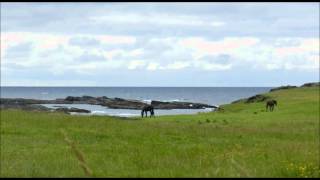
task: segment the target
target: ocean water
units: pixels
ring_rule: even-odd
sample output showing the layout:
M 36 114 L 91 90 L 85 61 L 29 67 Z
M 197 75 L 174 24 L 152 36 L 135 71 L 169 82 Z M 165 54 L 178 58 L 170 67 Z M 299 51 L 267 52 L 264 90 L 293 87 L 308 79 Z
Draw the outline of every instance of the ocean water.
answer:
M 140 100 L 148 103 L 152 100 L 167 101 L 183 101 L 203 103 L 217 106 L 228 103 L 243 98 L 249 97 L 261 93 L 267 92 L 273 87 L 1 87 L 1 91 L 0 94 L 2 98 L 21 98 L 44 99 L 48 99 L 64 98 L 68 96 L 81 96 L 86 95 L 95 97 L 102 96 L 106 96 L 112 98 L 117 97 L 119 98 Z M 76 107 L 91 110 L 93 114 L 101 115 L 132 116 L 140 115 L 140 110 L 116 109 L 110 109 L 101 106 L 87 105 L 65 105 L 69 107 Z M 208 109 L 200 110 L 157 110 L 155 113 L 159 115 L 176 114 L 191 114 L 209 111 Z M 54 108 L 53 105 L 46 105 L 51 107 Z

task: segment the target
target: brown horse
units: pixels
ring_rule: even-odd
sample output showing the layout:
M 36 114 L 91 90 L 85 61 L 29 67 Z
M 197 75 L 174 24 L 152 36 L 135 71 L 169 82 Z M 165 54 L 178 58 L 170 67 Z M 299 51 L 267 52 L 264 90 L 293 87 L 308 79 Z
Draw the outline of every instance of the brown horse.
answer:
M 267 112 L 269 108 L 270 111 L 273 111 L 275 105 L 277 105 L 277 101 L 275 100 L 270 100 L 266 102 L 266 110 Z
M 147 105 L 143 107 L 141 113 L 142 119 L 144 115 L 144 112 L 146 117 L 147 117 L 147 111 L 150 111 L 150 119 L 152 115 L 154 118 L 154 107 L 151 105 Z

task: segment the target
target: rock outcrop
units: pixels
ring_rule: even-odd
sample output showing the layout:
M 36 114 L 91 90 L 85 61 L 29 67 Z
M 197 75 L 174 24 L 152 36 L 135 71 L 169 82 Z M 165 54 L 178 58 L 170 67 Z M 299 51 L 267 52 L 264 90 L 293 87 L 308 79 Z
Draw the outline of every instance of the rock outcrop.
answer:
M 270 99 L 270 97 L 268 96 L 263 95 L 259 94 L 257 94 L 257 95 L 249 97 L 249 98 L 240 99 L 232 102 L 232 104 L 242 102 L 247 103 L 262 102 L 268 100 L 266 99 Z
M 68 113 L 74 112 L 81 113 L 90 113 L 91 111 L 83 109 L 75 108 L 70 108 L 61 106 L 61 107 L 54 109 L 45 107 L 45 106 L 37 104 L 25 104 L 27 103 L 17 104 L 19 103 L 13 104 L 7 103 L 5 104 L 0 104 L 0 109 L 18 109 L 28 111 L 46 112 L 52 112 L 54 111 Z M 34 102 L 33 100 L 32 102 Z
M 270 92 L 284 89 L 288 89 L 297 88 L 297 86 L 294 86 L 289 85 L 285 86 L 281 86 L 276 88 L 270 89 Z M 320 82 L 312 82 L 310 83 L 306 83 L 299 87 L 311 87 L 320 86 Z
M 263 95 L 259 94 L 254 96 L 253 96 L 246 99 L 245 102 L 246 103 L 261 102 L 266 101 L 264 100 L 270 99 L 270 97 Z
M 213 108 L 217 108 L 216 106 L 205 104 L 199 103 L 181 102 L 167 102 L 155 101 L 151 101 L 151 105 L 156 109 L 196 109 Z
M 51 109 L 41 105 L 33 104 L 0 104 L 0 109 L 19 109 L 29 111 L 36 111 L 49 112 L 53 110 Z
M 9 106 L 16 105 L 22 106 L 34 104 L 84 104 L 99 105 L 114 109 L 140 109 L 148 104 L 138 100 L 134 100 L 118 98 L 109 98 L 105 96 L 99 97 L 84 96 L 80 97 L 69 96 L 63 99 L 49 100 L 26 99 L 22 98 L 1 98 L 0 100 L 1 107 L 5 106 Z M 205 104 L 200 103 L 184 102 L 172 102 L 152 101 L 150 105 L 153 105 L 155 109 L 195 109 L 212 108 L 216 108 L 216 106 Z
M 64 107 L 60 107 L 56 109 L 55 110 L 55 111 L 67 113 L 75 112 L 80 113 L 91 113 L 91 111 L 83 109 L 75 108 L 71 107 L 73 108 Z
M 312 83 L 306 83 L 301 86 L 302 87 L 309 87 L 320 86 L 320 82 L 314 82 Z
M 297 88 L 297 86 L 292 86 L 289 85 L 285 86 L 281 86 L 276 88 L 270 89 L 270 92 L 284 89 L 288 89 Z

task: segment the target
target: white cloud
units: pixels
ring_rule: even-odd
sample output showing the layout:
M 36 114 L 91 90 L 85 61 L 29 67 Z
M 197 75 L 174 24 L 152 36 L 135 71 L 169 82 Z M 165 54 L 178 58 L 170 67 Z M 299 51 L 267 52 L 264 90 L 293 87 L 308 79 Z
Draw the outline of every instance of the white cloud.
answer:
M 282 68 L 281 67 L 281 65 L 280 64 L 272 63 L 267 63 L 269 64 L 265 64 L 265 68 L 268 70 L 274 70 Z
M 133 58 L 138 57 L 142 55 L 143 55 L 144 51 L 142 48 L 130 50 L 126 50 L 118 48 L 110 50 L 103 50 L 97 51 L 96 49 L 95 53 L 103 56 L 108 59 L 113 59 L 117 60 L 119 57 L 120 59 L 127 58 Z
M 153 62 L 149 63 L 146 69 L 152 71 L 157 70 L 159 67 L 159 63 L 156 63 Z
M 136 57 L 142 55 L 144 52 L 145 51 L 141 48 L 137 49 L 135 49 L 129 52 L 128 53 L 129 56 Z
M 67 46 L 70 39 L 73 38 L 85 38 L 90 38 L 95 39 L 99 41 L 104 44 L 113 44 L 117 45 L 122 44 L 134 44 L 136 41 L 136 37 L 131 36 L 111 35 L 85 35 L 81 34 L 69 35 L 54 34 L 46 33 L 19 32 L 1 32 L 1 49 L 4 53 L 8 48 L 8 47 L 23 43 L 24 42 L 31 42 L 36 45 L 37 49 L 45 50 L 58 48 L 56 47 L 61 46 Z
M 107 35 L 102 35 L 98 36 L 95 36 L 98 40 L 105 44 L 134 44 L 136 42 L 136 38 L 131 36 L 123 36 Z
M 5 44 L 0 48 L 7 48 L 10 46 L 16 45 L 25 42 L 30 42 L 34 43 L 37 47 L 37 48 L 44 49 L 51 49 L 55 48 L 60 45 L 66 44 L 68 42 L 69 38 L 68 36 L 62 35 L 58 35 L 46 33 L 41 33 L 21 32 L 1 32 L 1 44 Z
M 194 64 L 194 66 L 204 70 L 211 71 L 222 71 L 231 69 L 232 65 L 230 64 L 220 64 L 212 63 L 204 61 L 195 61 Z
M 7 74 L 12 74 L 11 80 L 15 78 L 19 79 L 28 78 L 38 81 L 35 77 L 19 77 L 34 72 L 47 73 L 49 81 L 51 76 L 67 78 L 75 74 L 69 79 L 83 77 L 103 77 L 111 72 L 122 73 L 126 76 L 147 71 L 151 74 L 174 74 L 178 75 L 204 71 L 221 71 L 217 74 L 246 73 L 268 71 L 284 71 L 294 78 L 296 71 L 307 72 L 314 72 L 319 70 L 319 39 L 317 35 L 319 31 L 319 9 L 317 3 L 309 4 L 288 4 L 284 3 L 271 5 L 250 3 L 243 5 L 225 3 L 219 4 L 186 3 L 182 5 L 176 3 L 128 4 L 93 3 L 80 5 L 68 4 L 57 7 L 50 3 L 39 6 L 35 4 L 27 5 L 19 3 L 15 4 L 2 4 L 1 23 L 1 71 L 6 75 L 3 79 L 8 78 Z M 108 79 L 115 79 L 122 81 L 123 76 Z M 204 80 L 212 82 L 214 78 Z M 203 72 L 211 75 L 216 73 Z M 140 71 L 130 71 L 138 68 Z M 259 78 L 267 75 L 262 74 Z
M 91 20 L 99 24 L 109 23 L 118 24 L 143 24 L 164 25 L 187 26 L 202 26 L 217 27 L 224 26 L 225 22 L 214 20 L 216 18 L 207 18 L 196 16 L 187 15 L 171 14 L 151 13 L 146 14 L 132 13 L 110 13 L 107 15 L 93 16 L 88 19 Z
M 178 61 L 167 65 L 166 68 L 167 69 L 172 69 L 176 70 L 183 69 L 190 66 L 191 64 L 190 62 L 186 61 L 182 62 L 184 61 Z
M 244 66 L 255 69 L 274 70 L 278 69 L 291 70 L 299 69 L 304 70 L 316 70 L 319 66 L 319 41 L 315 38 L 283 38 L 265 40 L 254 37 L 226 37 L 220 40 L 213 41 L 202 37 L 191 37 L 187 38 L 179 37 L 167 37 L 163 38 L 157 37 L 142 40 L 136 37 L 127 36 L 93 35 L 73 34 L 75 35 L 40 34 L 24 32 L 1 33 L 1 62 L 3 66 L 32 68 L 45 68 L 54 74 L 62 74 L 70 71 L 82 74 L 93 74 L 97 71 L 103 71 L 107 69 L 127 69 L 131 70 L 138 69 L 153 71 L 161 70 L 162 71 L 168 70 L 181 71 L 187 69 L 194 69 L 210 71 L 224 71 Z M 9 50 L 13 47 L 25 43 L 32 43 L 32 49 L 24 57 L 19 57 Z M 98 45 L 87 47 L 83 42 L 80 47 L 69 43 L 69 39 L 85 37 L 91 39 L 95 39 L 99 42 Z M 78 58 L 88 54 L 93 56 L 84 61 L 80 61 Z M 101 61 L 89 60 L 95 57 L 101 57 Z M 108 43 L 113 45 L 106 49 Z M 130 46 L 122 47 L 123 43 Z M 221 58 L 229 58 L 226 60 Z
M 116 56 L 118 56 L 125 53 L 125 51 L 121 49 L 114 49 L 112 50 L 111 50 L 96 52 L 98 54 L 102 53 L 101 54 L 108 59 L 112 59 Z
M 231 54 L 233 54 L 237 51 L 241 50 L 245 48 L 251 47 L 255 45 L 260 41 L 258 38 L 248 37 L 234 38 L 236 37 L 227 37 L 222 40 L 216 41 L 210 41 L 205 39 L 201 37 L 192 37 L 184 39 L 183 39 L 178 42 L 179 45 L 184 47 L 189 48 L 194 51 L 193 56 L 197 59 L 207 55 Z
M 285 56 L 301 54 L 308 53 L 319 53 L 319 46 L 320 40 L 316 38 L 307 38 L 303 39 L 299 39 L 298 43 L 300 44 L 292 46 L 280 47 L 275 49 L 275 54 L 280 57 L 284 57 Z
M 26 67 L 50 67 L 53 73 L 58 74 L 70 70 L 68 67 L 77 67 L 82 70 L 85 67 L 77 66 L 80 62 L 76 62 L 76 58 L 87 53 L 98 56 L 103 56 L 107 59 L 111 59 L 115 56 L 121 54 L 130 56 L 137 56 L 144 52 L 142 49 L 137 49 L 127 52 L 121 48 L 120 44 L 131 44 L 136 42 L 136 37 L 118 35 L 117 36 L 105 35 L 85 35 L 81 34 L 67 35 L 44 33 L 20 32 L 1 32 L 1 62 L 5 65 L 8 63 L 19 65 Z M 69 43 L 70 38 L 91 38 L 99 40 L 103 44 L 119 45 L 120 49 L 106 50 L 101 46 L 91 47 L 89 48 L 85 46 L 75 46 Z M 28 54 L 28 56 L 21 57 L 17 57 L 17 52 L 10 52 L 10 57 L 7 57 L 9 49 L 24 43 L 30 43 L 33 47 Z M 106 67 L 118 67 L 118 63 L 113 61 L 113 64 L 110 64 Z M 90 71 L 96 67 L 94 64 L 89 65 L 85 64 Z
M 128 69 L 132 70 L 143 67 L 144 65 L 145 67 L 146 62 L 141 60 L 133 60 L 129 62 L 127 68 L 128 66 Z

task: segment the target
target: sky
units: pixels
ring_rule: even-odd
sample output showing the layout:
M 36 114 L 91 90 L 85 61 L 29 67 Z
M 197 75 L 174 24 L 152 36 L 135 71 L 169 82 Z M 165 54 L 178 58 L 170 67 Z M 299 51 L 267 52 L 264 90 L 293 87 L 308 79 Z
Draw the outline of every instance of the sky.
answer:
M 217 87 L 255 87 L 259 86 L 270 87 L 285 85 L 301 85 L 307 82 L 319 81 L 319 3 L 194 3 L 101 3 L 1 3 L 1 86 L 116 86 Z

